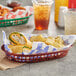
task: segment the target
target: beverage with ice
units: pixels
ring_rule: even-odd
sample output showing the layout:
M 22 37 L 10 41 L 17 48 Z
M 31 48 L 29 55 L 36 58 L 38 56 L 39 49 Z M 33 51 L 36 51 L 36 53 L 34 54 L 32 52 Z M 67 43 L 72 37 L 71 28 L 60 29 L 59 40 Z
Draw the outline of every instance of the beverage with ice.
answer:
M 47 1 L 48 2 L 44 2 L 47 0 L 41 1 L 39 0 L 37 3 L 33 2 L 34 11 L 34 15 L 35 25 L 35 29 L 38 30 L 47 30 L 48 28 L 50 16 L 51 4 Z M 36 0 L 36 1 L 37 1 L 38 0 Z M 50 1 L 51 0 L 49 0 L 49 1 Z
M 76 9 L 68 9 L 64 11 L 64 15 L 65 27 L 65 34 L 67 35 L 71 35 L 69 34 L 73 35 L 71 34 L 76 35 Z

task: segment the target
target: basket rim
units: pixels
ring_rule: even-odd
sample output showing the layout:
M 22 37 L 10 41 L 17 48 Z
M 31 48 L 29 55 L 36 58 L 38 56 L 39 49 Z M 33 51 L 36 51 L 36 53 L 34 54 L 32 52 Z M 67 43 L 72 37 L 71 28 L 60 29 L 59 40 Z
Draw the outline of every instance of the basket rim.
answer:
M 8 19 L 0 20 L 0 22 L 3 21 L 8 21 L 19 20 L 28 18 L 32 16 L 33 14 L 30 15 L 25 17 L 20 18 L 10 19 Z
M 27 55 L 17 54 L 11 53 L 6 50 L 5 51 L 4 45 L 4 43 L 1 47 L 1 48 L 4 52 L 10 54 L 8 55 L 20 56 L 29 56 L 27 57 L 32 56 L 37 56 L 42 55 L 53 54 L 62 52 L 67 51 L 69 51 L 71 47 L 68 47 L 67 49 L 59 51 L 53 52 L 43 53 L 33 54 Z

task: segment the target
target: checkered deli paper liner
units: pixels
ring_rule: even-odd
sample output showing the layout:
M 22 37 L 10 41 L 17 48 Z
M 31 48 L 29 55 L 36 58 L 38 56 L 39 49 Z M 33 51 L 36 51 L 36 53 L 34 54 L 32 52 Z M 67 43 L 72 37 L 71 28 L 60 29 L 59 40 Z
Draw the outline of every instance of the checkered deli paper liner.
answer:
M 23 7 L 27 10 L 18 10 L 15 12 L 10 12 L 6 14 L 5 13 L 4 19 L 12 19 L 25 17 L 30 16 L 32 13 L 33 15 L 33 7 L 31 6 L 25 6 Z
M 33 15 L 33 7 L 31 6 L 25 6 L 23 7 L 27 10 L 17 10 L 16 12 L 10 12 L 4 15 L 5 16 L 0 16 L 0 20 L 8 19 L 12 19 L 25 17 L 30 16 L 32 13 Z M 2 6 L 2 8 L 7 8 L 11 11 L 12 9 L 8 7 L 1 5 L 0 3 L 0 6 Z
M 62 48 L 55 48 L 54 46 L 48 45 L 47 45 L 43 42 L 33 42 L 32 49 L 28 54 L 26 51 L 25 51 L 21 53 L 17 53 L 20 54 L 26 55 L 35 54 L 42 53 L 55 52 L 68 49 L 70 47 L 72 47 L 70 46 L 74 44 L 72 43 L 74 43 L 76 39 L 76 35 L 57 35 L 59 36 L 64 40 L 65 46 Z M 8 44 L 9 46 L 10 42 L 6 37 L 6 33 L 3 31 L 2 30 L 3 34 L 3 43 L 5 48 L 8 52 L 12 53 L 12 51 L 9 47 L 8 49 Z M 35 35 L 36 37 L 36 34 L 29 34 L 21 33 L 24 34 L 26 38 L 30 39 L 30 37 Z M 49 37 L 45 35 L 44 37 Z
M 13 10 L 12 9 L 1 4 L 0 5 L 2 8 L 8 8 L 9 10 Z M 4 16 L 0 16 L 0 20 L 2 20 L 6 18 Z

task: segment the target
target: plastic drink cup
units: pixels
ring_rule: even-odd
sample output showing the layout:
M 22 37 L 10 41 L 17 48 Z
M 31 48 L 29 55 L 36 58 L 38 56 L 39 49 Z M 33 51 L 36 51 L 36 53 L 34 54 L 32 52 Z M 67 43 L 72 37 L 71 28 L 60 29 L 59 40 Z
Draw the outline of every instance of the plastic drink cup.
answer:
M 64 10 L 64 15 L 65 27 L 65 34 L 68 35 L 76 35 L 76 9 L 66 9 L 68 10 Z
M 50 18 L 50 14 L 52 3 L 53 3 L 52 0 L 34 0 L 32 1 L 33 3 L 34 10 L 34 14 L 35 28 L 37 30 L 47 30 L 48 28 Z

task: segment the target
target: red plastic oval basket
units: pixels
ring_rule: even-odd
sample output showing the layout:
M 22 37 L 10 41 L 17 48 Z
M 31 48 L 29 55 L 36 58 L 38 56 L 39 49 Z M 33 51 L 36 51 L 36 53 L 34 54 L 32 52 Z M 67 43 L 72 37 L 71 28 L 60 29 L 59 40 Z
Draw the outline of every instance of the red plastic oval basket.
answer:
M 34 63 L 35 62 L 46 61 L 54 59 L 62 58 L 62 57 L 66 56 L 70 48 L 70 46 L 68 49 L 55 52 L 47 53 L 42 53 L 38 54 L 26 55 L 19 54 L 15 54 L 11 53 L 6 51 L 8 50 L 5 50 L 4 45 L 1 47 L 2 49 L 6 54 L 8 59 L 13 61 L 20 62 L 28 62 L 26 63 L 30 62 Z

